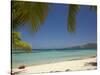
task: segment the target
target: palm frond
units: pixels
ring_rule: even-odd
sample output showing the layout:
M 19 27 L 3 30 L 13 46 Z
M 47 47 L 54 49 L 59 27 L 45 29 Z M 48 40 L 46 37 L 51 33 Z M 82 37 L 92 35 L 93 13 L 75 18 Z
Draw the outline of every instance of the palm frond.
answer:
M 97 12 L 97 6 L 89 6 L 90 9 L 93 10 Z
M 76 15 L 79 10 L 80 6 L 79 5 L 75 5 L 71 4 L 72 5 L 69 5 L 68 18 L 68 27 L 67 28 L 69 32 L 74 32 L 76 28 Z
M 38 30 L 41 25 L 42 24 L 43 24 L 48 12 L 48 4 L 42 3 L 37 2 L 37 3 L 28 2 L 22 1 L 12 1 L 12 23 L 13 27 L 12 25 L 13 29 L 22 24 L 23 23 L 29 22 L 33 25 L 32 26 L 34 32 Z
M 26 42 L 22 41 L 21 38 L 20 33 L 18 32 L 12 32 L 12 48 L 14 48 L 14 50 L 17 49 L 21 50 L 19 49 L 30 52 L 31 50 L 32 52 L 32 48 L 31 45 Z

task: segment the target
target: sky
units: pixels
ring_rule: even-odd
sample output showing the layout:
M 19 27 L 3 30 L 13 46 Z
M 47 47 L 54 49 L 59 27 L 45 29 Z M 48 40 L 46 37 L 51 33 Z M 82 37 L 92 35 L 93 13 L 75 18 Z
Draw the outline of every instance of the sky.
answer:
M 28 23 L 23 26 L 19 28 L 18 29 L 17 31 L 21 32 L 21 38 L 22 40 L 27 42 L 32 45 L 32 48 L 35 49 L 46 49 L 50 48 L 48 49 L 57 48 L 64 48 L 73 46 L 80 45 L 87 43 L 96 43 L 97 37 L 97 16 L 95 11 L 91 11 L 88 7 L 89 6 L 81 6 L 79 11 L 76 17 L 76 31 L 73 33 L 69 33 L 67 30 L 67 24 L 68 10 L 68 6 L 67 4 L 67 8 L 65 4 L 50 4 L 50 9 L 45 21 L 38 31 L 39 32 L 34 33 L 30 32 L 29 23 Z

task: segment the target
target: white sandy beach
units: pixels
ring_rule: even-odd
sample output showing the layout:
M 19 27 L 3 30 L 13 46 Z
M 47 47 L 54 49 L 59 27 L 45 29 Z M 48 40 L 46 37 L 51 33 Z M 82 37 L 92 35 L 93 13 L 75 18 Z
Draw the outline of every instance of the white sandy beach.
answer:
M 59 62 L 46 64 L 31 66 L 27 67 L 24 69 L 13 69 L 12 72 L 17 72 L 30 74 L 39 73 L 44 73 L 57 72 L 73 71 L 76 71 L 79 70 L 77 71 L 82 70 L 92 70 L 98 68 L 96 66 L 88 65 L 85 64 L 91 62 L 96 62 L 97 58 L 96 60 L 96 57 L 89 57 L 91 58 L 86 58 L 78 60 L 66 61 Z

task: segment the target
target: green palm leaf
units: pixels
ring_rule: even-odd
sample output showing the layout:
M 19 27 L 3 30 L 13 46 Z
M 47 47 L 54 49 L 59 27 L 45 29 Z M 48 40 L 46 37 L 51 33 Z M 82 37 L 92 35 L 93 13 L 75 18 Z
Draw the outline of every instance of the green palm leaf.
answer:
M 93 10 L 97 12 L 97 6 L 89 6 L 90 9 Z
M 76 28 L 76 17 L 77 13 L 79 10 L 80 6 L 79 5 L 75 5 L 71 4 L 69 6 L 68 19 L 68 27 L 67 28 L 69 32 L 74 32 Z
M 19 49 L 26 51 L 30 51 L 28 52 L 32 51 L 32 49 L 31 45 L 26 42 L 25 42 L 21 40 L 21 36 L 19 32 L 13 32 L 12 35 L 12 48 L 14 48 L 14 50 L 18 49 L 21 50 Z
M 48 13 L 48 4 L 42 3 L 37 3 L 39 2 L 35 3 L 22 1 L 12 1 L 12 28 L 14 29 L 20 25 L 24 23 L 28 22 L 32 24 L 32 28 L 34 32 L 38 30 L 41 25 L 41 23 L 42 25 Z
M 67 28 L 69 32 L 75 32 L 76 28 L 76 17 L 78 12 L 80 8 L 80 5 L 71 4 L 69 5 L 68 18 L 68 27 Z M 93 10 L 97 12 L 97 6 L 87 6 L 92 10 Z

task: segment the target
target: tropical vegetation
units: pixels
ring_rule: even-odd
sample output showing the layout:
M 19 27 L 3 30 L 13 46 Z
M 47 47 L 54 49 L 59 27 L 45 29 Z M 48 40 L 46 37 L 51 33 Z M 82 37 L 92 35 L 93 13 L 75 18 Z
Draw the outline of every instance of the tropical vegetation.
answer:
M 18 27 L 19 27 L 25 23 L 29 22 L 30 24 L 31 22 L 30 28 L 32 28 L 33 32 L 37 32 L 41 26 L 41 24 L 42 26 L 44 22 L 46 18 L 46 17 L 48 14 L 50 8 L 48 3 L 31 2 L 23 1 L 19 1 L 13 0 L 12 3 L 12 37 L 13 43 L 12 41 L 13 47 L 14 48 L 18 48 L 27 49 L 31 50 L 31 46 L 27 43 L 21 40 L 20 35 L 19 37 L 20 33 L 16 32 L 15 28 L 16 29 Z M 68 21 L 67 30 L 70 32 L 74 32 L 76 29 L 76 16 L 80 8 L 80 5 L 70 4 L 69 5 Z M 89 6 L 90 9 L 96 10 L 96 6 Z

